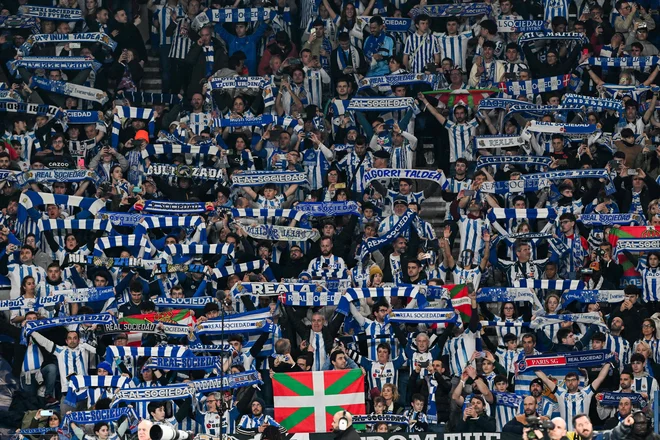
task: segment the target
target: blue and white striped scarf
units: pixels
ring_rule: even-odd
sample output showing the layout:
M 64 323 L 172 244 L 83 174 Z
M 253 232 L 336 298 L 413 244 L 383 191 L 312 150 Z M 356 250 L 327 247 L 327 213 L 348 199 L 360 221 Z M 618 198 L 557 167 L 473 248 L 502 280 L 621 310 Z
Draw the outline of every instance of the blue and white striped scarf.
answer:
M 532 32 L 528 33 L 524 33 L 518 37 L 518 44 L 522 46 L 523 44 L 535 41 L 542 40 L 576 41 L 580 43 L 588 43 L 589 41 L 584 34 L 577 32 Z
M 28 38 L 20 48 L 20 50 L 24 56 L 29 54 L 32 48 L 35 44 L 58 43 L 87 42 L 99 43 L 113 51 L 115 50 L 117 43 L 104 33 L 98 32 L 89 32 L 87 33 L 65 34 L 56 33 L 50 34 L 34 34 L 28 37 Z
M 154 135 L 155 123 L 155 113 L 153 109 L 125 106 L 115 106 L 116 112 L 113 118 L 111 140 L 111 145 L 116 148 L 119 143 L 119 134 L 121 127 L 122 119 L 130 118 L 131 119 L 141 119 L 148 120 L 148 130 L 150 138 Z
M 584 282 L 577 280 L 546 280 L 526 279 L 514 280 L 514 287 L 521 287 L 537 289 L 554 290 L 576 290 L 584 288 Z
M 133 408 L 131 407 L 126 407 L 122 408 L 115 408 L 99 410 L 69 412 L 64 418 L 63 425 L 67 426 L 71 423 L 74 423 L 78 425 L 89 424 L 95 424 L 99 422 L 110 422 L 118 420 L 124 417 L 128 417 L 131 424 L 138 422 L 138 418 Z
M 66 22 L 83 20 L 82 11 L 79 9 L 73 9 L 54 7 L 48 7 L 32 5 L 24 5 L 19 7 L 18 12 L 18 16 L 29 16 L 51 21 L 68 21 Z
M 516 20 L 503 19 L 497 20 L 498 30 L 499 32 L 508 33 L 520 33 L 539 32 L 543 32 L 547 30 L 546 23 L 542 20 Z
M 414 21 L 410 18 L 402 17 L 382 17 L 383 21 L 388 33 L 404 33 L 410 31 Z M 371 17 L 372 16 L 358 16 L 356 23 L 359 29 L 363 29 L 364 27 L 368 27 Z
M 54 297 L 50 296 L 41 298 L 36 298 L 30 307 L 29 303 L 26 298 L 22 297 L 22 296 L 12 300 L 0 300 L 0 311 L 25 310 L 35 310 L 44 307 L 53 307 L 58 305 L 62 301 L 61 297 Z
M 112 315 L 108 313 L 98 314 L 80 315 L 40 320 L 28 321 L 24 327 L 26 336 L 29 336 L 33 332 L 55 327 L 72 325 L 87 324 L 94 324 L 101 325 L 116 324 L 117 322 L 116 318 Z
M 647 56 L 643 57 L 622 57 L 618 58 L 592 57 L 587 59 L 584 64 L 593 65 L 603 67 L 640 67 L 640 68 L 657 65 L 660 61 L 660 57 L 654 56 Z
M 392 97 L 364 98 L 356 97 L 351 99 L 347 110 L 352 111 L 374 111 L 381 112 L 413 109 L 415 104 L 414 98 L 408 97 Z
M 82 124 L 93 124 L 99 121 L 99 112 L 95 111 L 69 110 L 65 111 L 66 120 L 69 125 Z
M 99 180 L 98 176 L 94 171 L 86 170 L 31 170 L 22 174 L 17 178 L 19 185 L 24 185 L 28 183 L 39 182 L 80 182 L 88 180 L 95 184 L 97 184 Z
M 220 335 L 242 333 L 254 333 L 258 332 L 271 333 L 275 330 L 275 325 L 262 320 L 249 320 L 235 319 L 233 315 L 223 321 L 206 321 L 201 323 L 196 326 L 195 331 L 195 335 Z
M 232 183 L 232 187 L 253 186 L 260 186 L 271 183 L 278 185 L 304 184 L 308 183 L 307 181 L 305 172 L 289 171 L 255 171 L 251 172 L 234 173 L 231 177 Z
M 103 267 L 107 268 L 118 267 L 140 268 L 151 269 L 156 265 L 160 263 L 160 260 L 150 260 L 133 257 L 116 257 L 112 258 L 88 255 L 76 254 L 68 254 L 68 262 L 77 264 L 90 265 L 97 267 Z
M 533 108 L 538 105 L 535 104 L 510 98 L 485 98 L 479 102 L 478 109 L 479 110 L 503 109 L 514 105 L 520 108 L 526 108 L 524 107 Z
M 474 149 L 495 149 L 526 145 L 526 142 L 521 135 L 488 135 L 486 136 L 475 136 L 473 139 Z
M 565 322 L 583 323 L 589 325 L 594 324 L 598 325 L 600 324 L 604 325 L 602 317 L 599 312 L 591 312 L 587 313 L 558 314 L 551 314 L 543 316 L 537 316 L 530 324 L 531 329 L 538 329 L 548 325 L 559 324 Z
M 543 208 L 539 209 L 521 209 L 499 208 L 493 208 L 488 214 L 488 218 L 491 222 L 495 222 L 496 220 L 511 219 L 548 219 L 552 220 L 557 217 L 554 209 Z
M 422 73 L 413 73 L 411 74 L 402 74 L 381 76 L 367 77 L 360 80 L 359 85 L 359 90 L 362 90 L 372 88 L 378 88 L 382 86 L 390 87 L 397 85 L 410 85 L 422 83 L 430 85 L 434 90 L 439 78 L 435 75 L 431 75 Z M 389 27 L 387 30 L 390 31 Z
M 439 17 L 460 16 L 462 17 L 469 16 L 490 15 L 492 10 L 491 5 L 484 3 L 462 3 L 458 4 L 444 4 L 434 5 L 418 6 L 412 9 L 409 14 L 413 18 L 418 15 L 425 14 L 431 17 Z
M 63 119 L 65 115 L 60 109 L 55 106 L 42 105 L 30 103 L 4 101 L 0 101 L 0 112 L 21 113 L 33 115 L 47 116 L 50 118 L 55 118 L 59 120 Z
M 137 226 L 141 226 L 144 230 L 164 228 L 195 228 L 205 223 L 203 218 L 199 216 L 145 216 Z
M 157 308 L 192 309 L 203 309 L 207 304 L 216 302 L 214 298 L 206 296 L 201 297 L 181 298 L 171 298 L 159 297 L 153 300 L 154 303 Z
M 481 156 L 477 162 L 477 169 L 488 166 L 494 166 L 506 164 L 509 165 L 525 165 L 545 167 L 549 166 L 552 161 L 552 159 L 548 157 L 530 156 Z
M 235 250 L 233 244 L 221 243 L 217 244 L 200 244 L 194 245 L 172 244 L 168 245 L 164 250 L 168 255 L 184 256 L 189 255 L 226 255 L 233 259 Z
M 359 215 L 359 207 L 355 201 L 332 201 L 330 202 L 301 202 L 295 205 L 295 209 L 302 213 L 314 216 L 322 216 L 320 217 L 328 216 L 355 215 Z
M 319 284 L 305 283 L 236 283 L 230 292 L 235 296 L 247 295 L 260 297 L 265 296 L 279 296 L 280 302 L 286 305 L 304 307 L 317 307 L 331 305 L 337 305 L 342 295 L 341 292 L 331 291 Z
M 364 174 L 363 181 L 365 185 L 374 180 L 388 178 L 401 179 L 405 178 L 412 179 L 429 180 L 438 183 L 443 190 L 448 186 L 448 182 L 444 173 L 432 170 L 404 169 L 372 168 Z
M 33 34 L 37 34 L 41 32 L 40 27 L 36 17 L 26 16 L 12 15 L 14 16 L 0 16 L 0 29 L 29 29 Z
M 373 237 L 363 241 L 360 245 L 359 260 L 364 262 L 364 258 L 369 254 L 379 249 L 392 242 L 397 238 L 402 235 L 403 231 L 407 231 L 411 224 L 417 217 L 416 213 L 408 209 L 401 217 L 397 223 L 384 236 L 378 237 Z
M 626 398 L 630 399 L 633 406 L 642 408 L 646 407 L 648 403 L 641 394 L 637 393 L 608 392 L 607 392 L 597 394 L 598 403 L 603 406 L 610 407 L 618 407 L 621 399 Z
M 83 220 L 69 219 L 40 219 L 36 226 L 40 231 L 59 230 L 83 230 L 104 231 L 109 232 L 112 230 L 112 226 L 110 222 L 106 220 L 92 219 Z
M 567 87 L 571 78 L 569 74 L 529 80 L 513 81 L 500 82 L 498 86 L 505 95 L 515 96 L 536 95 L 552 91 L 555 91 L 563 89 Z
M 152 250 L 147 237 L 141 234 L 140 235 L 133 234 L 129 235 L 110 236 L 99 239 L 93 253 L 94 256 L 103 256 L 104 250 L 117 247 L 134 248 L 140 248 L 140 255 L 144 252 L 151 252 Z
M 113 346 L 108 346 L 105 355 L 105 361 L 112 365 L 115 363 L 115 359 L 129 357 L 135 358 L 142 357 L 167 357 L 176 358 L 191 357 L 192 353 L 184 346 L 177 346 L 172 345 L 168 346 L 148 347 Z
M 622 225 L 629 226 L 634 225 L 638 226 L 642 224 L 640 216 L 638 214 L 626 213 L 617 213 L 613 214 L 583 214 L 578 217 L 578 221 L 587 226 L 605 226 Z
M 165 214 L 176 214 L 180 215 L 199 214 L 215 210 L 212 202 L 175 202 L 167 201 L 145 200 L 141 206 L 135 205 L 134 209 L 146 212 Z
M 606 169 L 576 169 L 574 170 L 560 170 L 541 173 L 530 174 L 521 176 L 521 179 L 525 180 L 530 179 L 539 179 L 558 180 L 571 179 L 600 178 L 609 179 L 609 174 Z
M 19 67 L 30 69 L 61 70 L 80 70 L 91 69 L 96 72 L 101 68 L 101 64 L 97 61 L 88 59 L 84 57 L 22 57 L 24 58 L 7 61 L 7 66 L 12 76 L 15 76 Z
M 231 266 L 227 266 L 213 269 L 212 274 L 212 278 L 216 280 L 229 277 L 230 275 L 259 270 L 261 270 L 263 275 L 270 281 L 275 281 L 275 279 L 270 268 L 264 260 L 257 260 L 249 262 L 243 263 Z
M 529 288 L 504 287 L 502 288 L 482 288 L 477 295 L 476 302 L 530 302 L 534 311 L 538 311 L 543 309 L 536 294 Z
M 111 287 L 97 287 L 81 288 L 65 290 L 57 290 L 53 296 L 49 296 L 48 298 L 56 297 L 60 299 L 60 302 L 66 301 L 72 303 L 81 303 L 105 301 L 114 297 L 114 288 L 110 286 Z
M 247 89 L 258 89 L 262 91 L 262 96 L 264 101 L 264 105 L 266 108 L 275 104 L 275 97 L 273 91 L 273 83 L 270 79 L 259 77 L 254 77 L 232 76 L 234 77 L 216 78 L 211 78 L 209 81 L 209 95 L 212 90 Z
M 218 356 L 200 356 L 198 357 L 177 358 L 165 357 L 154 357 L 144 366 L 148 368 L 169 370 L 182 371 L 198 370 L 221 369 L 222 367 L 222 358 Z
M 408 286 L 400 287 L 359 288 L 351 288 L 346 290 L 337 307 L 336 311 L 347 316 L 351 315 L 349 303 L 357 300 L 369 298 L 403 297 L 416 299 L 418 307 L 424 308 L 427 303 L 424 296 L 416 286 Z
M 96 217 L 104 220 L 108 220 L 113 226 L 117 226 L 132 227 L 136 226 L 142 218 L 148 217 L 141 214 L 135 213 L 134 214 L 130 213 L 104 212 Z
M 235 218 L 244 218 L 248 217 L 253 218 L 265 218 L 263 219 L 281 218 L 292 219 L 299 223 L 304 221 L 305 216 L 310 214 L 303 209 L 298 209 L 299 204 L 293 209 L 254 209 L 250 208 L 244 209 L 231 208 L 231 215 Z
M 263 224 L 258 225 L 246 224 L 238 222 L 241 226 L 241 227 L 249 236 L 258 240 L 299 242 L 308 240 L 317 241 L 320 237 L 320 233 L 315 229 Z
M 139 103 L 142 104 L 168 104 L 172 105 L 181 103 L 181 99 L 178 95 L 170 94 L 152 93 L 148 92 L 128 91 L 122 91 L 123 95 L 127 100 L 133 104 Z
M 60 195 L 30 191 L 27 191 L 20 196 L 18 211 L 18 220 L 24 223 L 27 219 L 27 210 L 38 206 L 52 204 L 59 205 L 63 205 L 67 207 L 77 207 L 84 211 L 89 211 L 93 216 L 106 206 L 104 200 L 93 198 L 87 198 L 75 196 Z
M 551 186 L 550 180 L 544 179 L 517 179 L 519 180 L 499 181 L 491 182 L 487 181 L 482 184 L 479 190 L 484 193 L 499 194 L 534 192 Z
M 352 420 L 354 424 L 374 424 L 383 423 L 401 425 L 408 425 L 410 422 L 406 416 L 401 414 L 370 414 L 368 415 L 353 415 Z
M 142 150 L 141 154 L 143 159 L 153 156 L 164 154 L 187 154 L 205 156 L 217 156 L 219 151 L 218 147 L 214 145 L 202 145 L 180 144 L 168 144 L 148 144 L 145 149 Z
M 400 309 L 394 310 L 388 318 L 389 322 L 396 322 L 413 324 L 414 323 L 420 323 L 431 324 L 436 323 L 440 324 L 453 323 L 457 322 L 457 315 L 454 309 Z
M 576 301 L 583 304 L 598 303 L 608 303 L 612 304 L 624 301 L 625 295 L 623 290 L 572 290 L 563 293 L 561 299 L 561 305 L 563 309 L 569 304 Z
M 37 88 L 57 94 L 62 95 L 69 96 L 88 101 L 93 101 L 102 104 L 107 103 L 109 99 L 107 93 L 101 90 L 76 84 L 70 82 L 50 80 L 50 79 L 33 76 L 30 80 L 30 88 Z
M 513 393 L 492 391 L 493 394 L 496 400 L 496 404 L 512 408 L 519 409 L 524 399 L 524 397 L 520 395 Z
M 201 27 L 210 22 L 215 23 L 233 23 L 258 22 L 272 20 L 277 14 L 277 9 L 271 8 L 239 8 L 235 9 L 229 8 L 223 9 L 210 9 L 205 12 L 200 13 L 195 19 L 196 25 Z
M 566 105 L 579 105 L 599 111 L 610 110 L 621 112 L 624 110 L 623 102 L 617 99 L 597 98 L 573 94 L 567 94 L 562 98 L 562 103 Z
M 513 105 L 505 116 L 505 118 L 511 117 L 514 114 L 520 114 L 524 117 L 542 117 L 549 114 L 555 114 L 573 112 L 581 112 L 584 108 L 580 106 L 561 105 L 563 106 L 545 105 L 541 105 L 533 107 L 525 106 L 521 106 Z
M 204 180 L 215 180 L 224 181 L 222 170 L 215 168 L 193 167 L 183 164 L 177 165 L 163 164 L 159 164 L 150 164 L 146 172 L 147 175 L 165 176 L 172 177 L 172 176 L 177 177 Z
M 282 126 L 286 128 L 290 128 L 299 133 L 304 129 L 303 125 L 298 120 L 291 117 L 278 117 L 268 114 L 253 117 L 233 118 L 214 118 L 212 121 L 212 128 L 236 127 L 257 126 L 262 126 L 272 124 Z
M 91 376 L 75 375 L 68 378 L 68 391 L 66 397 L 66 402 L 74 403 L 78 401 L 77 392 L 82 388 L 110 388 L 114 389 L 119 388 L 124 388 L 131 379 L 124 376 L 114 376 L 110 375 L 106 376 Z
M 645 252 L 660 251 L 660 238 L 618 238 L 614 252 L 615 256 L 618 256 L 623 250 L 627 250 L 631 252 Z
M 575 136 L 580 137 L 584 137 L 597 131 L 598 127 L 594 124 L 573 124 L 549 122 L 531 121 L 532 122 L 530 126 L 525 129 L 537 133 L 557 133 L 567 137 L 571 137 Z

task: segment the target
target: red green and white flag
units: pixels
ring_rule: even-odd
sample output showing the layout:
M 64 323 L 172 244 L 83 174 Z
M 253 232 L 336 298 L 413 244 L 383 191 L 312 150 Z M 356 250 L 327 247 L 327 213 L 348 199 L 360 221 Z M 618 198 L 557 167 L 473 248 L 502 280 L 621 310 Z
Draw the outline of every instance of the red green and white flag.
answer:
M 462 322 L 469 322 L 472 312 L 472 305 L 471 300 L 468 295 L 468 289 L 466 284 L 456 284 L 452 285 L 443 285 L 443 288 L 446 289 L 451 299 L 451 304 L 457 314 L 459 314 Z
M 332 431 L 332 422 L 334 414 L 339 411 L 345 410 L 352 414 L 365 414 L 364 376 L 361 369 L 289 373 L 274 373 L 273 378 L 273 390 L 275 413 L 275 420 L 292 433 L 326 433 Z

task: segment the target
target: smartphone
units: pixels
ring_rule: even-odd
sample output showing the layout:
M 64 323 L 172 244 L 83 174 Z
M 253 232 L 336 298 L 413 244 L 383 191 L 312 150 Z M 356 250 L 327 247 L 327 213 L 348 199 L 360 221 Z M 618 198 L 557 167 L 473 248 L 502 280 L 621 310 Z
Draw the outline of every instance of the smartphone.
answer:
M 634 176 L 638 175 L 638 173 L 636 169 L 629 169 L 627 174 L 630 176 Z
M 335 185 L 335 189 L 345 189 L 346 187 L 346 183 L 336 183 Z
M 420 362 L 418 364 L 419 367 L 422 368 L 427 368 L 429 366 L 429 362 L 427 359 L 426 361 Z
M 310 35 L 311 34 L 315 35 L 316 33 L 316 28 L 312 28 L 310 31 Z
M 49 416 L 53 416 L 54 413 L 53 410 L 41 410 L 40 413 L 41 416 L 47 417 Z
M 77 163 L 79 169 L 86 169 L 85 162 L 84 158 L 80 157 L 82 158 L 78 158 Z
M 80 49 L 81 47 L 81 43 L 72 43 L 74 42 L 70 43 L 69 44 L 70 49 Z
M 647 147 L 648 149 L 650 149 L 648 150 L 653 152 L 657 150 L 657 145 L 653 144 Z
M 464 196 L 473 196 L 477 193 L 473 190 L 464 190 Z
M 583 49 L 582 52 L 582 56 L 587 56 L 589 52 L 589 50 L 587 49 Z
M 141 187 L 139 186 L 134 186 L 132 191 L 133 191 L 134 194 L 139 194 L 141 191 Z
M 619 162 L 616 160 L 612 160 L 608 162 L 610 169 L 617 170 L 620 166 Z

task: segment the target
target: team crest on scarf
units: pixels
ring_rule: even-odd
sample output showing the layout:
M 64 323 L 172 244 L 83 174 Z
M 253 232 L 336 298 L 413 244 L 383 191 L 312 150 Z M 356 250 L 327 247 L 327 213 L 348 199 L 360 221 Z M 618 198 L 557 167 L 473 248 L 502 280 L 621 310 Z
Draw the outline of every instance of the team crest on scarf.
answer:
M 660 231 L 656 229 L 654 228 L 656 227 L 647 227 L 646 230 L 641 233 L 640 237 L 643 238 L 649 238 L 660 237 Z

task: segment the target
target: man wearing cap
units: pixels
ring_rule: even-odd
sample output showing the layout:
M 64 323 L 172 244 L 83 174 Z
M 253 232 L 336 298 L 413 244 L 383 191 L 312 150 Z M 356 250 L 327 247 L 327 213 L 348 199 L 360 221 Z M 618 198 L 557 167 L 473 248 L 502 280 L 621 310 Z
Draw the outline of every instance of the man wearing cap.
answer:
M 627 37 L 626 42 L 626 49 L 630 50 L 631 45 L 636 42 L 641 44 L 643 47 L 643 56 L 654 56 L 658 55 L 659 51 L 655 45 L 648 41 L 649 29 L 646 22 L 635 22 L 633 28 L 636 32 L 630 32 Z
M 267 426 L 273 426 L 279 429 L 282 434 L 286 433 L 286 429 L 279 424 L 271 417 L 263 413 L 265 405 L 264 401 L 260 398 L 256 398 L 252 401 L 251 408 L 251 414 L 247 414 L 242 417 L 236 427 L 236 431 L 238 434 L 251 435 L 258 433 L 262 433 Z
M 537 413 L 543 416 L 550 417 L 556 411 L 556 407 L 553 401 L 543 394 L 544 386 L 543 382 L 540 378 L 536 378 L 531 381 L 529 388 L 530 395 L 536 399 L 536 403 Z
M 401 218 L 408 209 L 408 198 L 398 195 L 393 198 L 393 212 L 390 216 L 385 217 L 379 226 L 378 232 L 380 236 L 384 235 L 397 225 Z M 410 238 L 410 229 L 402 231 L 402 236 L 406 238 Z

